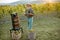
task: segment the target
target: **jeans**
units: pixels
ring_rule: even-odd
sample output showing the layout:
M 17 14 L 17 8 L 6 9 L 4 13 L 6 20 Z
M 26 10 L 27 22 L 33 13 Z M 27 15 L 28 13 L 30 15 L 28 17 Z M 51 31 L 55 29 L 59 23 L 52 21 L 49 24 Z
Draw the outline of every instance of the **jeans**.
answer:
M 31 18 L 28 18 L 28 29 L 31 30 L 32 29 L 33 21 L 33 17 L 29 17 Z

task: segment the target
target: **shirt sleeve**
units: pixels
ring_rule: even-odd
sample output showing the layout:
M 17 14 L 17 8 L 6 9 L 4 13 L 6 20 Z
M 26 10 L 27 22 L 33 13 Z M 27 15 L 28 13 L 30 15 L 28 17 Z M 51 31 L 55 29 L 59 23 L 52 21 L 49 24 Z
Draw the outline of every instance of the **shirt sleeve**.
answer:
M 28 10 L 25 10 L 25 14 L 28 14 Z

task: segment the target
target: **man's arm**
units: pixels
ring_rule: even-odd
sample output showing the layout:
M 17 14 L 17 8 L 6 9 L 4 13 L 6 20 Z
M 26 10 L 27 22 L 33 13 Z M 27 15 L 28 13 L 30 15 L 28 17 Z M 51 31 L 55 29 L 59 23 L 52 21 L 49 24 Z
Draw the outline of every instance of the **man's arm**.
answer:
M 26 9 L 24 15 L 27 16 L 27 11 Z

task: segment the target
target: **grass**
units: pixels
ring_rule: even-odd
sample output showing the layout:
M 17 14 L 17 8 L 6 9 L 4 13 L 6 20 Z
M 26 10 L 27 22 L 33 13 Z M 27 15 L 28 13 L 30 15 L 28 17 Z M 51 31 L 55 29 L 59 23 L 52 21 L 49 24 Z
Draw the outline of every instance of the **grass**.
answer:
M 42 17 L 38 16 L 36 17 L 34 17 L 34 21 L 33 28 L 36 34 L 36 40 L 60 40 L 60 19 L 55 17 L 51 17 L 41 16 Z M 0 25 L 0 40 L 11 40 L 9 31 L 12 26 L 11 24 L 11 20 L 9 16 L 6 17 L 2 20 L 4 21 L 3 24 Z M 23 38 L 22 36 L 21 40 L 26 40 L 27 38 L 28 29 L 27 24 L 27 20 L 23 18 L 25 17 L 23 16 L 21 17 L 19 18 L 21 18 L 20 23 L 20 24 L 23 28 L 24 29 Z M 23 20 L 23 21 L 22 22 L 22 20 Z

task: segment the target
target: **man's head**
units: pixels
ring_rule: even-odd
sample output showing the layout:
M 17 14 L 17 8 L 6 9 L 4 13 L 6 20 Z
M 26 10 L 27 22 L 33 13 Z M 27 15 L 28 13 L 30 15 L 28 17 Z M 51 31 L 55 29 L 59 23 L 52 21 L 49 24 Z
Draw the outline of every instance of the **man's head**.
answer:
M 29 9 L 31 8 L 31 4 L 26 4 L 26 8 Z

